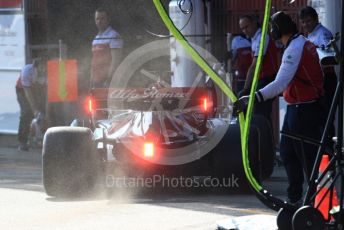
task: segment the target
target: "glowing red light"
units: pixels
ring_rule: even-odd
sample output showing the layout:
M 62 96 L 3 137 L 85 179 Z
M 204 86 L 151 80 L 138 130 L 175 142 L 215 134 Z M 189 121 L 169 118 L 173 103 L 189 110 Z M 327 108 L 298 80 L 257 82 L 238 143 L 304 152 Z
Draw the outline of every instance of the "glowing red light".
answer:
M 93 112 L 93 103 L 92 99 L 89 99 L 88 104 L 89 112 Z
M 144 143 L 144 156 L 147 157 L 153 157 L 154 155 L 154 144 L 151 142 L 148 142 Z
M 94 110 L 95 103 L 93 99 L 94 98 L 88 97 L 85 102 L 86 102 L 85 105 L 86 112 L 89 114 L 91 114 L 95 111 Z
M 208 110 L 208 102 L 207 98 L 203 98 L 203 109 L 206 113 Z

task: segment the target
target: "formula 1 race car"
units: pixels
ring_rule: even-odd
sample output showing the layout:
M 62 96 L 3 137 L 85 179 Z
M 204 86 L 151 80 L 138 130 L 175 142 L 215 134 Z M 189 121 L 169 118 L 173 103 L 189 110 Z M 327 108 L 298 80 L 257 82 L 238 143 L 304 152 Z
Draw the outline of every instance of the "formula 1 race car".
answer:
M 230 108 L 220 112 L 215 99 L 213 90 L 206 87 L 163 87 L 155 85 L 147 88 L 103 88 L 93 89 L 90 94 L 85 100 L 84 106 L 87 114 L 85 118 L 75 120 L 70 127 L 57 127 L 49 128 L 45 134 L 43 146 L 43 181 L 45 190 L 48 195 L 57 197 L 66 196 L 76 196 L 93 189 L 99 178 L 104 178 L 105 169 L 109 164 L 116 168 L 120 168 L 131 176 L 149 177 L 156 174 L 168 176 L 209 176 L 215 178 L 229 178 L 234 176 L 239 179 L 239 186 L 245 186 L 245 176 L 242 165 L 240 130 L 235 118 L 231 117 Z M 258 116 L 253 118 L 249 141 L 250 165 L 257 178 L 262 179 L 269 177 L 273 170 L 275 154 L 271 128 L 268 122 L 263 118 Z
M 70 127 L 53 127 L 47 130 L 43 143 L 43 182 L 46 193 L 51 196 L 75 196 L 91 190 L 100 182 L 104 182 L 105 175 L 123 173 L 129 177 L 150 178 L 155 175 L 162 175 L 172 178 L 179 176 L 194 178 L 198 176 L 214 178 L 219 180 L 237 178 L 239 189 L 247 186 L 243 163 L 247 166 L 247 160 L 242 158 L 240 129 L 237 119 L 232 117 L 232 103 L 213 80 L 190 56 L 176 36 L 164 36 L 157 39 L 150 39 L 126 45 L 128 53 L 113 73 L 110 84 L 105 88 L 92 89 L 79 110 L 86 110 L 85 115 L 74 120 Z M 204 1 L 194 1 L 189 5 L 191 14 L 186 13 L 184 4 L 179 1 L 169 1 L 169 16 L 179 28 L 183 28 L 183 34 L 187 35 L 189 43 L 218 75 L 226 86 L 232 89 L 231 70 L 226 68 L 210 51 L 207 26 L 206 11 Z M 271 125 L 266 119 L 257 116 L 252 119 L 248 144 L 250 166 L 255 176 L 259 180 L 269 177 L 273 171 L 275 152 Z M 137 25 L 137 17 L 131 25 Z M 131 32 L 130 37 L 135 37 Z

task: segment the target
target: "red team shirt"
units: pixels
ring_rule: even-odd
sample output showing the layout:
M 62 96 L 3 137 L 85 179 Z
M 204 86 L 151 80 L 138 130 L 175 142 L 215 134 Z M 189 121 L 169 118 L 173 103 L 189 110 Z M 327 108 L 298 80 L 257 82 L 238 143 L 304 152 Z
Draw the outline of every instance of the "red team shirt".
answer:
M 92 81 L 95 82 L 101 82 L 105 80 L 108 76 L 108 74 L 112 59 L 111 53 L 111 49 L 119 48 L 123 48 L 123 41 L 118 34 L 113 28 L 109 26 L 104 32 L 99 33 L 95 38 L 92 43 L 92 65 L 91 63 Z
M 323 95 L 323 75 L 315 45 L 310 42 L 304 37 L 300 35 L 295 35 L 288 44 L 283 55 L 281 66 L 274 81 L 259 91 L 265 100 L 272 98 L 283 92 L 284 98 L 288 104 L 297 104 L 311 102 L 316 100 Z

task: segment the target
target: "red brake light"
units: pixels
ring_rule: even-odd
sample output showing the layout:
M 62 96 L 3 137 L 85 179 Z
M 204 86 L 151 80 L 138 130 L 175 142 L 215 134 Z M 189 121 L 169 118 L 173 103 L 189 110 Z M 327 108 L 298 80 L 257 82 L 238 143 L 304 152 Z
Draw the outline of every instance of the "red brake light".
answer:
M 88 114 L 93 114 L 95 107 L 95 102 L 93 98 L 91 97 L 87 97 L 85 103 L 85 109 Z
M 90 113 L 93 112 L 93 100 L 90 98 L 88 101 L 88 108 Z
M 207 112 L 208 110 L 208 99 L 207 98 L 203 98 L 203 108 L 204 112 Z
M 144 145 L 144 156 L 147 157 L 153 157 L 154 155 L 154 144 L 151 142 L 145 142 Z
M 211 113 L 213 109 L 213 103 L 212 98 L 208 96 L 204 96 L 203 98 L 202 96 L 200 103 L 199 101 L 200 105 L 200 109 L 201 109 L 203 113 Z

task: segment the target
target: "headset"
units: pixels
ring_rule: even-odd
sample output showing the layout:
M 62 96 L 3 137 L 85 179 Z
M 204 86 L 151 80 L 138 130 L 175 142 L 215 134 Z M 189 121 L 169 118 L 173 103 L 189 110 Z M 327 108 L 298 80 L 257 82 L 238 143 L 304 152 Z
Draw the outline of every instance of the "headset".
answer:
M 290 16 L 286 14 L 282 11 L 280 11 L 272 15 L 270 22 L 271 28 L 270 32 L 272 37 L 274 40 L 278 40 L 281 39 L 282 35 L 289 32 L 292 33 L 297 31 L 296 25 L 293 21 Z
M 272 19 L 270 22 L 271 28 L 270 32 L 271 34 L 272 39 L 275 40 L 279 40 L 282 36 L 281 32 L 277 23 Z

